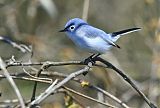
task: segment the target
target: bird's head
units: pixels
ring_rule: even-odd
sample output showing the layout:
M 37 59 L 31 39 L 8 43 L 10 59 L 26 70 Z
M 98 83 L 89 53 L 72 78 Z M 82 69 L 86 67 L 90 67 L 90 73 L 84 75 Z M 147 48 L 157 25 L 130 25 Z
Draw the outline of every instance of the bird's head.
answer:
M 66 24 L 64 29 L 59 31 L 59 32 L 63 32 L 72 33 L 76 31 L 79 27 L 83 25 L 87 25 L 87 23 L 83 20 L 79 18 L 74 18 L 70 20 L 66 23 Z

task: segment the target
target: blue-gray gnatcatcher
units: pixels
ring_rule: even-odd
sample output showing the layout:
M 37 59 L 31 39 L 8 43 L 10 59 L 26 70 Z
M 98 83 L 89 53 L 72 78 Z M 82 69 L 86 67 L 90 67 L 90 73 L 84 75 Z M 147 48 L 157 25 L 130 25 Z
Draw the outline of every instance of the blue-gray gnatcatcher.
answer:
M 60 32 L 66 32 L 67 35 L 76 45 L 82 49 L 86 50 L 92 53 L 97 54 L 99 55 L 104 53 L 111 49 L 113 47 L 121 48 L 115 42 L 123 35 L 140 30 L 142 28 L 134 28 L 126 29 L 121 31 L 110 33 L 109 34 L 100 29 L 94 27 L 90 25 L 86 22 L 83 20 L 79 18 L 75 18 L 70 20 L 66 23 L 64 30 L 60 30 Z

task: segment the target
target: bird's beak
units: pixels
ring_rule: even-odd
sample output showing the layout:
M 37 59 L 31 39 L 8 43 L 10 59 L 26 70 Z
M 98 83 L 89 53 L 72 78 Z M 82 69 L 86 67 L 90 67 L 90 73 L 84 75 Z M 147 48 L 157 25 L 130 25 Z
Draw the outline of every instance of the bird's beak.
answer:
M 67 31 L 66 27 L 65 29 L 58 31 L 61 32 L 66 32 Z

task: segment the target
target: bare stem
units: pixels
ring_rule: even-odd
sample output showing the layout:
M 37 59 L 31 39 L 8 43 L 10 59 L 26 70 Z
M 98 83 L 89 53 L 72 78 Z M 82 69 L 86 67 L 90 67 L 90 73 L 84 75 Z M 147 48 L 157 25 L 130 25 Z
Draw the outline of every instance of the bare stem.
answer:
M 62 87 L 68 91 L 83 97 L 92 101 L 99 103 L 108 107 L 114 108 L 118 108 L 114 106 L 100 101 L 91 97 L 87 96 L 76 91 L 65 86 Z
M 89 5 L 89 0 L 84 0 L 83 10 L 82 19 L 86 21 L 87 21 L 88 17 Z
M 36 99 L 33 101 L 32 101 L 30 105 L 33 106 L 33 105 L 41 103 L 44 99 L 45 99 L 53 92 L 62 86 L 73 78 L 75 78 L 75 77 L 88 71 L 89 71 L 90 67 L 89 66 L 85 66 L 85 68 L 84 68 L 69 75 L 67 76 L 69 77 L 67 77 L 61 81 L 56 85 L 49 91 L 48 92 L 48 93 L 44 95 L 40 95 L 36 98 L 38 99 Z M 42 98 L 39 98 L 40 97 Z
M 22 97 L 19 90 L 16 85 L 14 81 L 10 75 L 6 68 L 6 66 L 1 57 L 0 58 L 0 66 L 3 71 L 3 73 L 7 79 L 9 83 L 10 83 L 16 94 L 19 100 L 21 107 L 21 108 L 25 108 L 25 105 Z
M 95 58 L 96 61 L 99 61 L 107 65 L 109 69 L 110 68 L 113 69 L 113 70 L 121 76 L 122 76 L 122 78 L 132 86 L 139 94 L 146 102 L 151 108 L 157 108 L 157 106 L 152 103 L 144 94 L 136 85 L 129 76 L 117 68 L 113 65 L 107 61 L 99 57 Z
M 95 89 L 95 90 L 100 92 L 104 94 L 106 96 L 112 99 L 116 102 L 120 104 L 122 107 L 127 108 L 131 108 L 128 106 L 122 101 L 113 95 L 106 91 L 96 86 L 91 84 L 90 82 L 88 85 L 85 86 L 88 87 L 91 89 Z M 23 76 L 19 77 L 18 76 L 18 75 L 22 75 L 25 73 L 20 73 L 18 74 L 11 74 L 12 76 L 12 78 L 20 79 L 30 81 L 34 81 L 44 83 L 51 84 L 51 82 L 46 80 L 37 79 L 24 77 Z M 44 76 L 50 77 L 55 76 L 56 78 L 60 77 L 63 78 L 67 78 L 65 77 L 69 76 L 62 73 L 56 72 L 42 72 L 41 75 Z M 76 77 L 72 79 L 80 84 L 85 80 L 80 79 Z M 34 72 L 30 73 L 28 74 L 36 75 L 36 73 Z M 4 76 L 2 75 L 0 75 L 0 78 L 4 78 Z M 85 82 L 87 82 L 86 80 Z

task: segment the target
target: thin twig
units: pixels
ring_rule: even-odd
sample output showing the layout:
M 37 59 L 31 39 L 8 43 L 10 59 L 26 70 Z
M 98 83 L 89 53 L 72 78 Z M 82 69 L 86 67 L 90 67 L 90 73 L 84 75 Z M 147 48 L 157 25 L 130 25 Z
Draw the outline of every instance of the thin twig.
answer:
M 117 72 L 121 77 L 122 75 L 122 78 L 132 86 L 139 94 L 146 102 L 151 108 L 157 108 L 157 106 L 152 103 L 144 94 L 136 85 L 135 83 L 134 85 L 134 83 L 130 77 L 126 74 L 117 68 L 107 61 L 101 58 L 102 57 L 98 57 L 94 59 L 97 61 L 99 61 L 107 65 L 108 67 L 108 68 L 112 69 Z
M 118 103 L 123 107 L 125 108 L 129 108 L 130 107 L 126 105 L 126 104 L 116 97 L 112 95 L 106 91 L 96 86 L 91 84 L 90 82 L 88 85 L 84 85 L 90 88 L 92 88 L 102 93 L 108 97 L 112 99 Z M 60 77 L 65 77 L 69 76 L 62 73 L 55 72 L 53 73 L 49 73 L 48 77 L 49 76 L 51 76 L 51 74 L 55 76 L 56 75 Z M 75 81 L 79 83 L 82 83 L 84 80 L 82 80 L 76 77 L 77 78 L 72 79 Z M 44 74 L 43 72 L 42 74 Z M 46 74 L 47 74 L 47 73 L 46 72 Z M 87 81 L 85 81 L 85 82 L 86 82 Z
M 97 86 L 93 85 L 90 83 L 87 84 L 89 85 L 84 85 L 92 89 L 96 89 L 94 90 L 98 91 L 102 93 L 106 96 L 112 99 L 123 107 L 125 108 L 129 108 L 129 106 L 128 106 L 122 101 L 113 95 L 102 89 Z M 15 73 L 11 74 L 12 76 L 12 78 L 20 79 L 24 80 L 35 81 L 45 83 L 49 83 L 50 85 L 51 82 L 44 80 L 35 79 L 24 77 L 18 77 L 18 75 L 21 75 L 25 73 L 13 74 Z M 68 75 L 62 74 L 64 73 L 52 72 L 42 72 L 41 75 L 43 76 L 52 77 L 53 76 L 66 78 Z M 76 77 L 74 78 L 73 79 L 73 80 L 81 84 L 83 82 L 88 82 L 86 81 L 85 81 Z M 31 72 L 30 74 L 35 75 L 36 73 L 35 72 Z M 0 78 L 3 78 L 2 74 L 1 76 L 0 74 Z
M 11 99 L 13 100 L 8 100 L 0 101 L 0 104 L 5 104 L 16 103 L 20 101 L 17 99 Z M 1 107 L 0 106 L 0 108 L 1 108 Z
M 6 68 L 10 67 L 19 66 L 40 66 L 46 64 L 46 62 L 49 62 L 48 63 L 48 67 L 54 66 L 58 66 L 73 65 L 87 65 L 85 64 L 81 61 L 73 61 L 59 62 L 45 61 L 45 62 L 18 62 L 14 61 L 16 62 L 11 62 L 11 63 L 7 61 L 6 66 Z M 95 66 L 107 68 L 106 66 L 99 64 L 95 64 L 92 66 Z
M 31 99 L 31 101 L 35 100 L 36 91 L 37 85 L 38 83 L 35 81 L 32 94 Z M 35 76 L 35 77 L 39 77 L 41 73 L 41 72 L 44 70 L 40 69 Z
M 42 71 L 47 68 L 51 66 L 51 63 L 50 62 L 47 62 L 43 63 L 43 64 L 40 69 L 35 76 L 35 77 L 39 77 Z M 31 101 L 35 100 L 36 91 L 38 83 L 35 81 L 32 94 L 31 99 Z
M 0 40 L 4 41 L 5 42 L 18 49 L 22 52 L 24 53 L 29 52 L 31 53 L 32 51 L 32 47 L 29 46 L 29 47 L 23 44 L 18 44 L 15 42 L 3 36 L 0 36 Z
M 39 79 L 31 78 L 20 76 L 16 76 L 12 74 L 11 76 L 13 79 L 17 79 L 30 81 L 34 81 L 43 83 L 47 83 L 51 84 L 53 82 L 51 81 Z M 5 78 L 5 76 L 4 75 L 0 75 L 0 78 Z M 20 72 L 20 74 L 21 74 L 21 73 Z M 18 75 L 18 74 L 17 73 L 17 75 Z M 35 74 L 34 73 L 34 75 L 35 75 Z
M 120 104 L 121 106 L 125 108 L 129 108 L 129 106 L 128 106 L 122 101 L 116 97 L 104 90 L 96 86 L 91 84 L 90 82 L 87 86 L 86 84 L 87 87 L 92 88 L 102 93 L 106 96 L 112 99 L 116 102 Z M 48 75 L 47 74 L 45 71 L 44 73 L 43 71 L 42 75 L 46 75 L 44 74 L 46 73 L 47 76 L 51 76 L 54 75 L 55 76 L 64 77 L 64 78 L 68 76 L 69 75 L 64 75 L 66 74 L 56 72 L 52 73 L 48 73 Z M 85 80 L 82 80 L 76 77 L 77 78 L 72 79 L 75 81 L 79 83 L 81 83 Z
M 22 67 L 22 68 L 24 72 L 25 73 L 29 76 L 34 79 L 44 80 L 48 80 L 48 81 L 52 82 L 52 79 L 48 78 L 46 78 L 36 77 L 32 75 L 23 68 L 25 67 Z
M 53 87 L 57 84 L 58 80 L 57 78 L 47 89 L 36 98 L 36 100 L 42 100 L 40 99 L 44 97 L 42 96 L 51 95 L 49 94 Z M 32 107 L 35 105 L 37 104 L 32 104 Z M 53 92 L 54 92 L 54 91 L 53 90 Z
M 0 58 L 0 66 L 3 71 L 4 74 L 8 81 L 11 85 L 15 92 L 19 100 L 20 104 L 22 108 L 25 108 L 25 105 L 22 97 L 14 81 L 10 75 L 9 74 L 6 68 L 6 66 L 1 57 Z
M 99 103 L 108 107 L 114 108 L 118 108 L 116 107 L 111 105 L 100 101 L 91 97 L 87 96 L 76 91 L 65 86 L 62 87 L 68 91 L 83 97 L 85 98 L 93 101 Z
M 51 84 L 51 82 L 43 80 L 36 79 L 24 77 L 20 77 L 12 76 L 12 78 L 14 78 L 18 79 L 16 78 L 29 81 L 35 81 L 43 83 Z M 80 93 L 79 92 L 80 96 L 85 97 L 89 97 L 86 99 L 92 100 L 90 101 L 94 101 L 96 102 L 99 101 L 88 96 L 84 96 L 84 94 L 80 95 L 82 94 Z M 106 103 L 101 102 L 97 102 L 99 103 L 103 105 L 106 105 Z M 52 92 L 52 94 L 56 93 L 57 92 Z M 78 95 L 76 91 L 74 93 Z M 130 108 L 128 107 L 123 107 L 126 108 Z M 2 75 L 1 78 L 3 78 Z M 70 91 L 71 92 L 74 90 Z M 64 87 L 63 85 L 62 87 Z M 42 75 L 43 75 L 43 74 L 42 73 Z M 74 79 L 75 79 L 75 78 L 74 77 Z M 96 100 L 97 101 L 95 101 L 95 100 Z
M 109 68 L 108 67 L 114 70 L 120 75 L 124 78 L 123 79 L 127 81 L 140 95 L 147 103 L 151 108 L 156 108 L 156 106 L 148 100 L 148 99 L 137 87 L 133 82 L 132 80 L 131 82 L 131 78 L 130 78 L 125 74 L 123 74 L 125 73 L 121 71 L 110 63 L 99 57 L 98 56 L 99 60 L 97 58 L 97 61 L 99 61 L 107 65 L 108 66 L 99 65 L 97 65 L 101 67 L 105 67 Z M 51 62 L 50 61 L 49 66 L 55 66 L 70 65 L 85 65 L 83 62 L 79 61 L 70 61 L 68 62 Z M 42 65 L 46 62 L 36 62 L 32 63 L 26 62 L 27 63 L 15 62 L 17 63 L 12 63 L 7 65 L 7 67 L 16 66 L 29 66 L 38 65 Z
M 89 66 L 85 66 L 85 68 L 84 68 L 69 75 L 67 76 L 69 77 L 67 77 L 61 81 L 56 85 L 49 91 L 48 92 L 46 95 L 40 95 L 36 98 L 38 99 L 36 99 L 33 101 L 32 101 L 30 105 L 32 106 L 33 105 L 41 103 L 44 99 L 45 99 L 53 92 L 57 89 L 62 86 L 69 81 L 77 76 L 86 72 L 89 71 L 90 67 Z M 42 98 L 39 98 L 40 97 Z
M 106 96 L 112 99 L 121 105 L 122 107 L 127 108 L 131 108 L 128 106 L 122 101 L 113 95 L 112 95 L 106 91 L 98 87 L 93 85 L 89 85 L 89 87 L 93 88 L 102 93 Z
M 86 21 L 87 21 L 88 17 L 89 5 L 89 0 L 84 0 L 83 9 L 82 19 Z
M 69 103 L 74 104 L 72 103 L 74 102 L 70 103 L 72 102 L 69 102 L 75 100 L 74 101 L 83 108 L 86 108 L 81 102 L 68 91 L 63 88 L 62 90 L 60 89 L 59 88 L 58 92 L 62 92 L 66 95 L 72 98 L 68 100 L 66 98 L 65 101 L 66 104 L 66 100 L 69 101 L 68 103 Z M 67 107 L 68 107 L 68 106 L 67 105 Z

